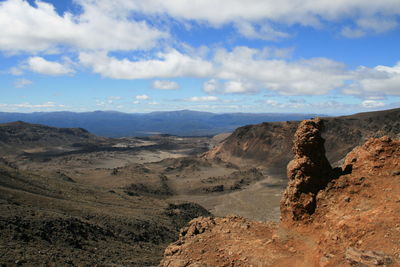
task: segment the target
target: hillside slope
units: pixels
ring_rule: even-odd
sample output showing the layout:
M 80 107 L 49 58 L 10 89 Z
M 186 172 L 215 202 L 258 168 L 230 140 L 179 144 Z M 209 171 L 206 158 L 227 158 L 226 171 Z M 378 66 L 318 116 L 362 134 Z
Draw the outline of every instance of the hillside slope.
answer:
M 56 128 L 43 125 L 26 123 L 21 121 L 0 124 L 0 144 L 1 154 L 11 153 L 15 154 L 22 151 L 30 149 L 39 148 L 43 149 L 48 147 L 88 145 L 98 144 L 107 140 L 105 138 L 96 136 L 81 128 Z
M 270 169 L 271 172 L 278 172 L 282 173 L 288 163 L 293 156 L 291 149 L 293 136 L 297 128 L 299 122 L 295 121 L 287 121 L 285 122 L 275 122 L 244 126 L 237 129 L 222 143 L 218 145 L 203 156 L 208 159 L 218 159 L 240 165 L 249 165 L 258 166 Z M 361 144 L 371 137 L 379 137 L 385 135 L 396 138 L 400 138 L 400 109 L 357 114 L 348 116 L 329 118 L 323 118 L 325 129 L 322 134 L 326 140 L 326 144 L 327 157 L 330 162 L 334 163 L 340 160 L 356 146 Z
M 400 208 L 400 140 L 393 140 L 386 136 L 381 138 L 373 138 L 347 155 L 342 168 L 345 172 L 338 178 L 334 176 L 320 177 L 321 173 L 312 158 L 314 145 L 307 145 L 314 142 L 313 128 L 308 128 L 312 130 L 304 135 L 304 144 L 297 147 L 304 149 L 304 153 L 296 148 L 296 162 L 287 168 L 291 176 L 291 186 L 296 190 L 287 189 L 280 206 L 287 210 L 280 223 L 257 222 L 234 216 L 223 218 L 199 218 L 192 221 L 181 231 L 179 240 L 172 244 L 166 249 L 160 266 L 308 266 L 400 266 L 400 226 L 399 222 Z M 308 209 L 310 203 L 308 199 L 315 193 L 316 209 Z M 327 185 L 319 184 L 317 177 L 330 181 Z M 310 188 L 321 188 L 310 192 Z M 300 217 L 298 211 L 303 212 Z
M 162 256 L 162 250 L 171 242 L 177 238 L 179 228 L 186 224 L 189 220 L 199 216 L 210 215 L 207 211 L 198 205 L 187 203 L 168 203 L 158 199 L 142 196 L 129 195 L 121 190 L 109 190 L 100 187 L 83 185 L 75 182 L 64 174 L 49 176 L 44 176 L 17 169 L 12 163 L 0 158 L 0 262 L 2 266 L 112 266 L 119 264 L 126 266 L 147 266 L 157 264 Z

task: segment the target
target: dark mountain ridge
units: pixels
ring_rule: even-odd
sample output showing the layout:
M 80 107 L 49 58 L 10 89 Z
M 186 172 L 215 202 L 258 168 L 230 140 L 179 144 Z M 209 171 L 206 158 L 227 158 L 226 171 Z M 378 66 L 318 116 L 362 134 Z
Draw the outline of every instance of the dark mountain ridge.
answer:
M 12 113 L 0 112 L 0 123 L 19 121 L 23 121 L 31 123 L 48 125 L 54 127 L 83 128 L 97 135 L 109 137 L 140 136 L 146 136 L 156 134 L 168 134 L 182 136 L 208 136 L 226 132 L 230 132 L 243 125 L 265 122 L 292 120 L 301 120 L 316 116 L 315 114 L 263 113 L 256 114 L 250 113 L 233 113 L 219 114 L 207 112 L 202 112 L 186 110 L 179 111 L 158 112 L 146 113 L 135 113 L 131 114 L 112 111 L 102 111 L 75 113 L 76 112 L 45 112 L 23 113 Z
M 32 124 L 20 121 L 15 122 L 0 124 L 0 154 L 9 153 L 17 153 L 20 149 L 23 150 L 34 148 L 41 148 L 63 146 L 79 146 L 86 145 L 86 146 L 95 144 L 99 145 L 107 140 L 106 138 L 100 137 L 90 133 L 86 130 L 81 128 L 58 128 L 37 124 Z

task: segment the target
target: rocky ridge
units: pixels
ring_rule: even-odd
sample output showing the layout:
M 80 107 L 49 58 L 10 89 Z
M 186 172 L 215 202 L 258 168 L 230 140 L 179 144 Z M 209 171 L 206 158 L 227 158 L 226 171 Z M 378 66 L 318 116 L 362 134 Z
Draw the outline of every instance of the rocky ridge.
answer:
M 337 177 L 328 175 L 333 171 L 323 156 L 323 142 L 319 134 L 321 127 L 319 120 L 305 121 L 299 126 L 294 147 L 295 159 L 289 166 L 288 171 L 290 182 L 282 201 L 284 211 L 281 223 L 257 222 L 234 216 L 223 218 L 198 218 L 191 221 L 188 226 L 182 229 L 179 240 L 167 248 L 160 266 L 400 266 L 400 225 L 398 219 L 400 215 L 400 140 L 394 140 L 387 136 L 369 139 L 365 144 L 356 148 L 346 156 L 342 169 L 347 171 Z M 324 164 L 324 169 L 312 168 L 318 162 Z M 314 210 L 308 209 L 308 203 L 313 203 Z M 309 190 L 310 185 L 315 185 L 318 190 Z M 295 199 L 300 200 L 300 207 L 296 204 Z
M 250 125 L 238 128 L 220 144 L 216 145 L 213 149 L 203 155 L 204 158 L 220 160 L 236 164 L 240 166 L 254 166 L 265 168 L 272 172 L 284 175 L 284 171 L 286 166 L 293 157 L 292 148 L 292 140 L 299 124 L 299 121 L 287 121 L 283 122 L 273 122 L 254 125 Z M 375 137 L 375 138 L 387 135 L 393 138 L 400 138 L 400 109 L 393 109 L 382 111 L 356 114 L 348 116 L 336 117 L 326 117 L 322 118 L 324 125 L 324 130 L 321 135 L 326 139 L 326 156 L 332 165 L 341 166 L 341 160 L 355 147 L 363 144 L 370 138 Z

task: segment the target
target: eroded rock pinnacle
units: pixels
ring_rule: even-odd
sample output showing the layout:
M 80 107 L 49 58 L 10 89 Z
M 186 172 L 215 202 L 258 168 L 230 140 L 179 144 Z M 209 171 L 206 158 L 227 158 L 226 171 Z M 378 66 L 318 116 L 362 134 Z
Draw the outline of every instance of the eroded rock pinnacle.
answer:
M 302 121 L 299 125 L 295 134 L 293 146 L 294 159 L 290 161 L 287 167 L 287 174 L 289 181 L 288 185 L 283 195 L 281 202 L 281 217 L 282 221 L 301 220 L 314 213 L 316 206 L 316 196 L 319 191 L 324 188 L 331 179 L 332 175 L 332 168 L 325 155 L 324 140 L 321 135 L 323 128 L 323 121 L 319 118 Z

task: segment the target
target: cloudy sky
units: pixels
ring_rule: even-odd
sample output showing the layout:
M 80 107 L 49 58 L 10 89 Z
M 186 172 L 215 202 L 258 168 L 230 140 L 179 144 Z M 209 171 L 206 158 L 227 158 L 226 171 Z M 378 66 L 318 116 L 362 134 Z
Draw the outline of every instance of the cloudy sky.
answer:
M 115 110 L 125 112 L 142 112 L 187 109 L 216 112 L 306 112 L 332 114 L 342 114 L 400 107 L 400 0 L 367 1 L 363 0 L 115 0 L 81 0 L 49 1 L 0 0 L 0 111 L 26 112 L 67 110 L 74 111 Z

